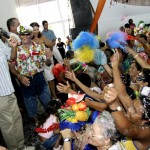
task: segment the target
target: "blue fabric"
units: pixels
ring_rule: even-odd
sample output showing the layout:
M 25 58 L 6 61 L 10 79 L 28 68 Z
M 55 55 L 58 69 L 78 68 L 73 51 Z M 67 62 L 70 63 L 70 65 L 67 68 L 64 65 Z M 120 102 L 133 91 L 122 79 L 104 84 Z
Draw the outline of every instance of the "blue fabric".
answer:
M 57 141 L 60 135 L 61 134 L 55 134 L 52 136 L 44 142 L 43 141 L 43 146 L 48 149 L 54 146 L 54 145 Z
M 48 31 L 43 30 L 42 33 L 45 37 L 52 41 L 57 39 L 56 38 L 56 37 L 53 31 L 52 30 L 48 30 Z
M 34 76 L 29 78 L 30 80 L 30 86 L 26 86 L 22 84 L 20 84 L 22 92 L 24 99 L 24 103 L 29 117 L 35 117 L 37 114 L 37 98 L 38 96 L 41 102 L 45 109 L 48 103 L 51 99 L 51 95 L 47 84 L 44 77 L 43 73 L 41 73 L 43 72 L 39 73 Z
M 98 49 L 96 49 L 94 55 L 94 61 L 96 65 L 103 65 L 107 64 L 107 58 L 105 54 L 102 50 Z

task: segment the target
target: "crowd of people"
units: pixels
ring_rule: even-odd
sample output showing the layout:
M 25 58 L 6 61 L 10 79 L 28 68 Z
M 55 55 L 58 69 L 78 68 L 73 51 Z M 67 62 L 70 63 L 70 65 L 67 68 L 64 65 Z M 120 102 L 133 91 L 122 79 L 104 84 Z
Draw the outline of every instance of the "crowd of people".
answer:
M 8 40 L 0 33 L 0 130 L 4 140 L 6 149 L 12 150 L 34 150 L 35 146 L 25 146 L 22 119 L 20 111 L 25 111 L 29 119 L 33 121 L 35 125 L 33 132 L 37 133 L 43 149 L 52 150 L 50 149 L 59 150 L 96 150 L 150 150 L 150 26 L 142 21 L 136 26 L 132 19 L 123 26 L 118 29 L 118 32 L 123 33 L 128 37 L 125 43 L 120 42 L 120 46 L 113 48 L 111 44 L 107 41 L 102 41 L 98 39 L 98 45 L 95 52 L 96 56 L 92 61 L 86 62 L 81 61 L 78 57 L 79 56 L 74 48 L 72 39 L 67 35 L 67 42 L 62 42 L 61 39 L 56 37 L 54 32 L 48 28 L 48 23 L 45 19 L 42 23 L 43 27 L 42 33 L 39 28 L 40 26 L 37 22 L 33 22 L 28 26 L 22 26 L 17 18 L 11 18 L 7 20 L 7 25 L 10 37 Z M 87 114 L 78 122 L 76 117 L 67 118 L 67 116 L 74 115 L 79 111 L 79 101 L 82 101 L 82 107 L 87 107 L 86 111 L 82 108 Z M 39 114 L 38 109 L 38 103 L 44 107 L 43 114 Z M 0 150 L 5 149 L 4 147 L 0 146 Z M 113 33 L 107 35 L 108 39 Z M 83 46 L 86 48 L 88 42 Z

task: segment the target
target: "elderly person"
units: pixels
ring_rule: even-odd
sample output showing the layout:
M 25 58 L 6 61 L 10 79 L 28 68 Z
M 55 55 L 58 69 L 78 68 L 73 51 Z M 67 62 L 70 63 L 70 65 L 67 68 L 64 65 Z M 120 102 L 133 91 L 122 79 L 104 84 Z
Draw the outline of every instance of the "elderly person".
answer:
M 37 122 L 37 97 L 39 98 L 45 109 L 48 103 L 51 99 L 51 97 L 49 89 L 44 77 L 43 72 L 45 65 L 49 63 L 50 56 L 48 56 L 48 54 L 46 59 L 46 54 L 45 47 L 43 44 L 39 44 L 32 42 L 32 34 L 31 36 L 32 31 L 32 27 L 29 27 L 19 26 L 17 30 L 21 39 L 22 43 L 22 45 L 18 46 L 17 56 L 16 63 L 16 69 L 12 68 L 11 66 L 11 70 L 17 77 L 20 82 L 20 86 L 24 97 L 24 103 L 27 111 L 30 118 L 34 118 L 35 122 Z

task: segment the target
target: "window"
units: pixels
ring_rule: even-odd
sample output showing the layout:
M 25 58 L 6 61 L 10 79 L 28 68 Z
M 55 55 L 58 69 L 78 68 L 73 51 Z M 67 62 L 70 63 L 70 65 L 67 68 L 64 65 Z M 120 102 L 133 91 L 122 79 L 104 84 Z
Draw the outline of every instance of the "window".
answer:
M 66 42 L 66 36 L 69 35 L 69 28 L 71 23 L 71 28 L 73 25 L 72 21 L 71 17 L 73 17 L 69 14 L 71 14 L 70 4 L 69 0 L 50 0 L 47 2 L 42 3 L 38 3 L 38 1 L 38 0 L 37 1 L 37 3 L 36 3 L 29 5 L 30 4 L 23 6 L 25 5 L 19 5 L 21 6 L 17 8 L 17 13 L 20 21 L 22 25 L 30 25 L 30 23 L 34 22 L 38 22 L 40 26 L 40 30 L 42 31 L 42 22 L 43 20 L 47 20 L 49 24 L 49 29 L 52 29 L 56 35 L 58 37 L 62 38 L 62 41 Z

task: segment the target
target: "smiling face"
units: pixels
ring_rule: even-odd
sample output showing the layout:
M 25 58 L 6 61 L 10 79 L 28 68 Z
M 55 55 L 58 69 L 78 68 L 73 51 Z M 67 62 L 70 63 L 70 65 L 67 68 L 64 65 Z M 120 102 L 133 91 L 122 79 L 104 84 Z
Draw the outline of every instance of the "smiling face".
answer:
M 20 38 L 22 42 L 22 44 L 30 44 L 31 42 L 31 36 L 32 38 L 31 34 L 23 34 L 25 35 L 20 35 Z
M 136 64 L 136 63 L 132 63 L 129 70 L 129 74 L 131 78 L 134 78 L 141 72 L 137 69 Z
M 34 26 L 33 29 L 33 35 L 34 37 L 38 37 L 38 35 L 40 31 L 39 32 L 39 27 L 38 26 Z
M 104 146 L 105 138 L 103 134 L 104 131 L 104 127 L 101 125 L 97 123 L 93 123 L 95 124 L 91 125 L 91 129 L 90 130 L 88 139 L 88 143 L 94 146 L 99 147 Z

